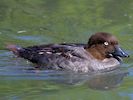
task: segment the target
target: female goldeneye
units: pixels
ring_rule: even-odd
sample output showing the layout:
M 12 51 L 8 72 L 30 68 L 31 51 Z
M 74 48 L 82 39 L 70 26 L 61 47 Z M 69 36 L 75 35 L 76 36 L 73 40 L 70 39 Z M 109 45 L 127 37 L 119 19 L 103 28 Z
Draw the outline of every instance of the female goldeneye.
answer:
M 122 57 L 128 57 L 128 54 L 123 51 L 120 47 L 116 38 L 116 37 L 108 33 L 104 32 L 98 32 L 91 36 L 87 44 L 74 44 L 76 43 L 68 44 L 64 43 L 60 44 L 50 44 L 46 45 L 32 46 L 24 48 L 13 45 L 8 45 L 7 48 L 13 52 L 16 55 L 37 64 L 40 68 L 58 70 L 70 70 L 76 72 L 88 72 L 106 70 L 111 70 L 117 68 L 120 63 L 122 60 L 121 56 Z

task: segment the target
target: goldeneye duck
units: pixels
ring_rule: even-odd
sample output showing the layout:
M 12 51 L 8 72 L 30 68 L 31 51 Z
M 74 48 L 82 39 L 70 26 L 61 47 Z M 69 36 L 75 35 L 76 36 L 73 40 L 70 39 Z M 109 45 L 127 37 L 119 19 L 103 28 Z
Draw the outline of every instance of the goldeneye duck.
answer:
M 86 44 L 71 43 L 71 44 L 64 43 L 58 44 L 48 44 L 36 46 L 24 47 L 19 47 L 15 45 L 8 45 L 7 48 L 13 52 L 16 55 L 23 58 L 28 60 L 33 63 L 34 63 L 41 67 L 40 68 L 56 70 L 70 70 L 76 72 L 90 72 L 106 70 L 110 70 L 114 69 L 118 67 L 122 61 L 122 57 L 129 57 L 128 54 L 123 51 L 119 46 L 117 38 L 109 33 L 103 32 L 100 32 L 96 33 L 90 37 L 88 43 Z

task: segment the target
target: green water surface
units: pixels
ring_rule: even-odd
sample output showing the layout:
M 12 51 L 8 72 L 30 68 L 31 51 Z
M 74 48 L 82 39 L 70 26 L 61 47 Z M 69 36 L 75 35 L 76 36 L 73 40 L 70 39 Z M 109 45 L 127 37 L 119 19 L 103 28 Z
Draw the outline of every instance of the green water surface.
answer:
M 0 100 L 133 100 L 133 36 L 133 0 L 0 0 Z M 34 65 L 21 58 L 17 58 L 10 52 L 5 48 L 7 44 L 15 44 L 23 46 L 37 45 L 41 44 L 65 42 L 70 43 L 87 43 L 89 36 L 94 33 L 100 31 L 109 32 L 116 36 L 119 40 L 122 48 L 130 55 L 130 58 L 124 59 L 124 63 L 121 65 L 121 69 L 105 73 L 99 73 L 84 75 L 76 75 L 72 73 L 44 70 L 39 71 L 33 70 L 28 70 L 33 68 Z

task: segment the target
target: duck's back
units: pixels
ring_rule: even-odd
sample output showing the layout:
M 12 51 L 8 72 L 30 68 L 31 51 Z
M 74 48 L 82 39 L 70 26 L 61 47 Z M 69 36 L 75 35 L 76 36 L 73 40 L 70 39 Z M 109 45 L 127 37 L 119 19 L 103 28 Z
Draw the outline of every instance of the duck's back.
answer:
M 25 59 L 27 59 L 32 62 L 37 64 L 46 69 L 66 69 L 75 71 L 79 71 L 86 70 L 87 66 L 85 65 L 89 62 L 87 62 L 88 58 L 88 54 L 84 48 L 87 45 L 83 44 L 51 44 L 47 45 L 34 46 L 30 47 L 22 48 L 17 49 L 17 55 Z

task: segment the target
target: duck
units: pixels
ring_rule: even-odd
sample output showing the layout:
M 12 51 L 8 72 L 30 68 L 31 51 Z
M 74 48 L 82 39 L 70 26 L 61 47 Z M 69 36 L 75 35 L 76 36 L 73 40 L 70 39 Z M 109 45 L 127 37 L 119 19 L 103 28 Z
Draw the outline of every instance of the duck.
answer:
M 22 47 L 15 45 L 11 44 L 7 46 L 7 49 L 11 51 L 16 55 L 19 57 L 23 58 L 39 66 L 37 67 L 42 69 L 56 70 L 60 70 L 76 72 L 81 72 L 85 73 L 90 72 L 107 71 L 115 69 L 119 67 L 123 60 L 122 58 L 129 57 L 129 56 L 120 46 L 118 40 L 115 36 L 110 33 L 104 32 L 98 32 L 94 34 L 93 33 L 90 37 L 87 43 L 66 43 L 50 44 L 36 45 L 34 46 Z

